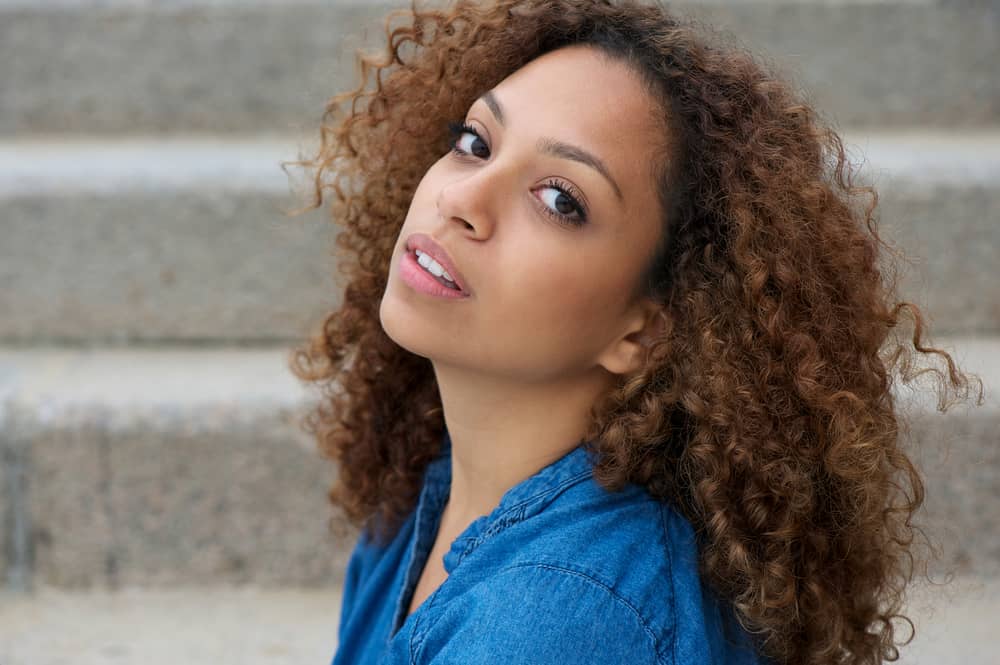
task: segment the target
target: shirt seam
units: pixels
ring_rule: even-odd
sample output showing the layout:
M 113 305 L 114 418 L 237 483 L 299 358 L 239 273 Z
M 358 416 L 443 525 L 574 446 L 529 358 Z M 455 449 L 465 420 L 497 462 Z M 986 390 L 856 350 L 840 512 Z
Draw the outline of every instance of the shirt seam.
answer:
M 497 516 L 495 521 L 483 532 L 472 538 L 464 546 L 455 566 L 459 563 L 487 539 L 513 524 L 523 520 L 527 504 L 550 493 L 564 488 L 592 475 L 592 470 L 588 469 L 563 480 L 558 484 L 524 499 L 513 505 Z M 409 653 L 411 665 L 416 665 L 417 652 L 421 649 L 427 628 L 422 631 L 420 627 L 423 622 L 425 612 L 418 611 L 409 642 Z M 433 608 L 440 595 L 441 590 L 448 580 L 444 581 L 425 601 L 427 612 Z M 652 633 L 643 621 L 644 628 L 652 637 Z M 507 568 L 499 570 L 497 574 L 504 572 Z M 522 564 L 511 566 L 515 568 Z M 656 645 L 654 640 L 654 654 Z
M 525 508 L 529 503 L 537 500 L 554 492 L 576 483 L 593 474 L 592 470 L 589 469 L 584 471 L 579 472 L 555 485 L 547 488 L 521 500 L 510 506 L 501 513 L 496 516 L 495 522 L 488 527 L 476 540 L 493 534 L 509 525 L 510 521 L 507 517 L 515 511 Z M 519 515 L 523 515 L 524 510 L 520 510 Z
M 468 538 L 456 560 L 456 566 L 467 556 L 484 542 L 512 525 L 524 520 L 527 507 L 531 502 L 536 501 L 552 493 L 566 488 L 592 475 L 592 470 L 587 469 L 572 476 L 555 485 L 523 499 L 509 507 L 495 517 L 493 522 L 488 525 L 481 533 Z
M 670 632 L 671 638 L 670 642 L 671 662 L 676 664 L 677 660 L 677 655 L 676 651 L 677 645 L 677 617 L 676 600 L 677 590 L 674 583 L 674 569 L 673 554 L 669 545 L 669 531 L 667 523 L 667 506 L 661 503 L 659 507 L 662 532 L 665 544 L 665 559 L 667 567 L 667 573 L 670 584 L 670 617 L 671 625 Z
M 650 641 L 657 662 L 662 663 L 657 645 L 657 638 L 640 612 L 630 602 L 601 580 L 583 571 L 553 564 L 535 561 L 528 561 L 514 564 L 500 570 L 498 574 L 514 569 L 528 567 L 541 568 L 576 576 L 585 580 L 605 591 L 616 601 L 630 611 L 635 618 Z
M 526 561 L 511 565 L 497 571 L 496 575 L 520 568 L 541 568 L 578 577 L 605 591 L 618 603 L 626 608 L 634 616 L 649 640 L 657 665 L 672 665 L 676 660 L 668 664 L 663 661 L 657 646 L 658 640 L 641 613 L 627 600 L 602 581 L 583 571 L 548 563 L 536 561 Z M 419 631 L 418 625 L 424 623 L 425 616 L 418 616 L 408 643 L 409 659 L 410 665 L 418 665 L 418 654 L 423 649 L 427 634 L 436 621 Z M 437 595 L 443 584 L 432 594 L 431 601 Z M 673 598 L 670 605 L 673 609 Z M 429 605 L 427 610 L 431 609 Z

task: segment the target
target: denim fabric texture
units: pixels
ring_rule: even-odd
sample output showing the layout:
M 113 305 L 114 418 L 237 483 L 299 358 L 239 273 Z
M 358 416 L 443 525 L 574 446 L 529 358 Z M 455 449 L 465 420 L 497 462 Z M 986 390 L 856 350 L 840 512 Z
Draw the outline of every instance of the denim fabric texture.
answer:
M 655 500 L 641 486 L 630 484 L 618 492 L 608 492 L 593 479 L 591 453 L 581 445 L 508 490 L 492 513 L 478 518 L 452 543 L 442 562 L 449 577 L 410 615 L 406 615 L 410 599 L 436 537 L 439 520 L 450 489 L 452 443 L 446 431 L 442 454 L 428 465 L 417 505 L 391 543 L 378 548 L 362 530 L 347 567 L 334 665 L 473 664 L 558 664 L 571 663 L 689 665 L 764 665 L 770 662 L 754 653 L 747 634 L 735 620 L 728 605 L 715 597 L 699 578 L 694 533 L 689 522 L 664 502 Z

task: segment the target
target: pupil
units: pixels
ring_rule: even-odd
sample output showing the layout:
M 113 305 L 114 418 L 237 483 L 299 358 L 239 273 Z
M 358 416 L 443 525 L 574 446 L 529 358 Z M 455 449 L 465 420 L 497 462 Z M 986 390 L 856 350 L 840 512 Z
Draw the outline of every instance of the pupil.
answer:
M 573 206 L 566 198 L 559 198 L 564 196 L 561 192 L 557 198 L 557 208 L 560 208 L 560 212 L 567 214 L 573 212 Z M 560 203 L 566 204 L 564 208 L 560 206 Z

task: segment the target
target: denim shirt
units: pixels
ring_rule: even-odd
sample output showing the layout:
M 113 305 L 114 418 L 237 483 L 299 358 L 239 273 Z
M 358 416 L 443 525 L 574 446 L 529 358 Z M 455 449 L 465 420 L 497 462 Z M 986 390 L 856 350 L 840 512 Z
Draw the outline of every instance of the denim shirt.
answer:
M 507 663 L 542 665 L 572 663 L 691 665 L 762 665 L 770 661 L 754 653 L 747 633 L 738 625 L 727 604 L 715 597 L 699 578 L 694 534 L 690 523 L 665 502 L 654 499 L 643 487 L 629 483 L 619 492 L 607 492 L 593 479 L 591 454 L 582 444 L 508 490 L 492 513 L 477 518 L 451 544 L 442 561 L 448 576 L 410 616 L 405 613 L 436 537 L 439 521 L 450 490 L 451 442 L 446 431 L 442 454 L 428 465 L 417 505 L 390 544 L 379 548 L 363 530 L 347 564 L 334 665 L 369 665 Z

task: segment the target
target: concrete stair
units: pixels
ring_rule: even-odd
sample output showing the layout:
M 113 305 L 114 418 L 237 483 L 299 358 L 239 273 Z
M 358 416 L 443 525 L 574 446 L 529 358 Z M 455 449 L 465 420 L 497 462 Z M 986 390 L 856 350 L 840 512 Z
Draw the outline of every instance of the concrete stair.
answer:
M 30 595 L 0 591 L 0 663 L 7 665 L 97 665 L 202 663 L 216 665 L 298 665 L 329 662 L 336 646 L 341 597 L 340 586 L 310 590 L 198 585 L 168 589 L 139 589 L 72 591 L 54 588 L 41 589 Z
M 293 168 L 287 176 L 279 164 L 310 150 L 306 137 L 172 137 L 67 140 L 48 137 L 0 141 L 0 233 L 4 239 L 0 310 L 19 314 L 0 318 L 0 339 L 9 344 L 248 343 L 264 344 L 300 337 L 340 300 L 332 284 L 332 227 L 322 210 L 293 217 L 283 214 L 307 202 L 300 173 Z M 880 213 L 885 236 L 918 262 L 903 281 L 903 292 L 924 305 L 940 333 L 1000 332 L 1000 291 L 988 266 L 1000 266 L 995 220 L 1000 219 L 1000 129 L 976 128 L 959 132 L 863 128 L 845 134 L 853 163 L 860 164 L 863 176 L 880 187 Z
M 332 284 L 332 225 L 319 210 L 293 218 L 283 212 L 305 204 L 304 194 L 290 191 L 290 182 L 280 168 L 280 160 L 296 158 L 295 138 L 148 138 L 136 140 L 95 140 L 36 139 L 0 143 L 0 199 L 4 208 L 0 229 L 5 237 L 0 277 L 7 286 L 0 294 L 0 310 L 19 314 L 0 318 L 0 338 L 9 344 L 55 343 L 59 344 L 200 343 L 270 343 L 299 337 L 340 299 Z
M 297 423 L 309 396 L 285 369 L 283 351 L 255 349 L 157 349 L 103 350 L 32 349 L 0 351 L 0 396 L 4 405 L 2 448 L 4 471 L 0 495 L 6 499 L 7 525 L 0 568 L 6 563 L 8 584 L 26 590 L 38 584 L 69 588 L 175 585 L 185 583 L 317 587 L 340 583 L 350 543 L 346 534 L 339 538 L 327 529 L 326 487 L 335 480 L 335 466 L 323 462 Z
M 0 0 L 0 405 L 0 665 L 132 662 L 297 663 L 333 655 L 344 565 L 357 534 L 330 512 L 325 493 L 337 473 L 298 425 L 314 397 L 287 370 L 287 352 L 339 302 L 331 257 L 333 229 L 322 210 L 291 218 L 282 214 L 306 201 L 299 183 L 279 166 L 312 146 L 325 99 L 355 83 L 354 50 L 379 46 L 385 13 L 409 3 L 380 0 L 45 0 Z M 988 620 L 1000 611 L 1000 445 L 1000 155 L 1000 4 L 992 0 L 738 0 L 670 4 L 728 32 L 791 76 L 842 133 L 865 178 L 880 188 L 880 231 L 912 259 L 900 289 L 930 317 L 932 344 L 953 352 L 962 369 L 982 375 L 987 404 L 939 413 L 927 395 L 899 391 L 929 492 L 919 520 L 940 551 L 930 570 L 935 582 L 957 574 L 954 584 L 914 590 L 917 641 L 902 650 L 902 664 L 985 662 Z
M 0 318 L 0 338 L 9 344 L 246 343 L 266 344 L 303 336 L 340 297 L 332 282 L 333 227 L 321 209 L 295 217 L 283 215 L 306 202 L 300 171 L 282 172 L 280 163 L 310 149 L 306 137 L 186 137 L 65 141 L 48 137 L 0 141 L 0 233 L 4 239 L 0 310 L 18 314 Z M 917 261 L 925 261 L 907 274 L 902 292 L 923 304 L 942 333 L 1000 332 L 1000 290 L 993 288 L 995 276 L 983 266 L 1000 266 L 995 220 L 1000 219 L 1000 130 L 978 128 L 959 132 L 867 128 L 847 135 L 853 163 L 861 165 L 864 177 L 880 186 L 884 234 Z
M 0 397 L 5 405 L 2 445 L 5 472 L 0 479 L 0 496 L 8 499 L 4 547 L 8 583 L 14 587 L 105 588 L 221 583 L 313 587 L 335 584 L 341 577 L 354 534 L 348 527 L 339 535 L 327 531 L 325 490 L 335 477 L 335 468 L 322 460 L 297 423 L 313 396 L 286 371 L 286 349 L 34 349 L 0 352 Z M 942 555 L 931 567 L 932 574 L 1000 576 L 1000 449 L 995 444 L 1000 421 L 1000 340 L 958 337 L 937 341 L 966 369 L 982 376 L 990 398 L 980 407 L 961 407 L 940 414 L 926 394 L 901 387 L 896 396 L 912 424 L 913 451 L 925 470 L 929 491 L 922 521 Z
M 124 589 L 118 592 L 98 590 L 71 592 L 61 589 L 43 589 L 32 595 L 0 593 L 0 661 L 6 665 L 116 665 L 139 662 L 149 665 L 175 665 L 179 663 L 202 663 L 216 665 L 297 665 L 329 662 L 335 649 L 341 598 L 340 587 L 316 590 L 215 587 L 196 586 L 167 589 Z M 991 641 L 1000 583 L 995 579 L 959 578 L 945 587 L 924 586 L 914 589 L 908 615 L 917 629 L 912 643 L 900 648 L 899 665 L 962 665 L 991 662 L 983 650 Z M 911 634 L 906 622 L 896 622 L 902 640 Z
M 382 0 L 196 1 L 138 3 L 127 0 L 63 0 L 41 3 L 5 0 L 0 5 L 0 78 L 8 89 L 24 91 L 0 98 L 0 134 L 93 133 L 106 135 L 187 132 L 234 133 L 311 128 L 330 92 L 353 84 L 353 48 L 372 48 L 383 36 L 381 19 L 389 10 L 409 4 Z M 897 125 L 978 126 L 995 124 L 1000 103 L 1000 81 L 995 75 L 1000 10 L 995 3 L 972 0 L 742 0 L 738 2 L 671 2 L 671 6 L 730 32 L 753 49 L 771 56 L 813 94 L 817 105 L 843 125 Z

